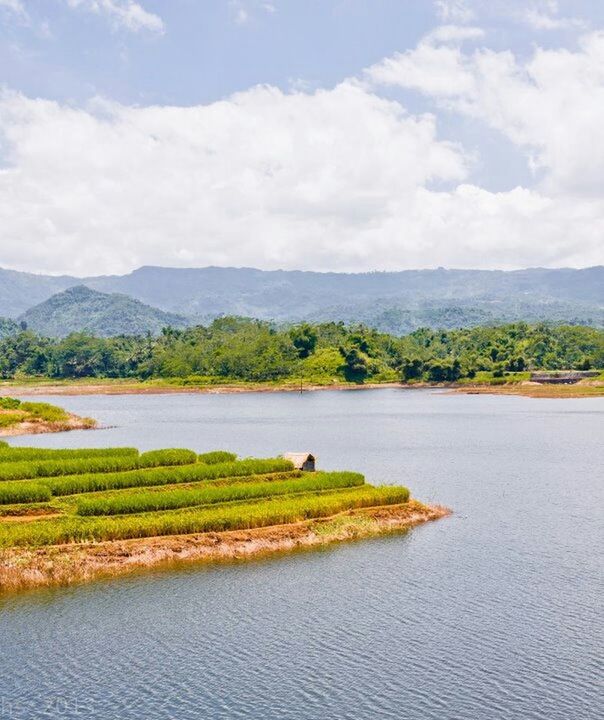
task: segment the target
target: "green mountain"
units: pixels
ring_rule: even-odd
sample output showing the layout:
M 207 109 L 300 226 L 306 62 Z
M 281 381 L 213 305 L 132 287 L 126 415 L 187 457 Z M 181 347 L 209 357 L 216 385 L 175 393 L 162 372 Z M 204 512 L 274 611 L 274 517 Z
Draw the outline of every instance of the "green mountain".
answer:
M 45 336 L 56 337 L 63 337 L 73 332 L 85 331 L 98 336 L 106 337 L 125 334 L 129 335 L 156 334 L 165 326 L 184 327 L 190 324 L 184 317 L 157 309 L 125 295 L 98 292 L 82 285 L 78 285 L 64 290 L 30 309 L 19 318 L 20 323 L 27 323 L 27 328 Z
M 43 302 L 56 293 L 79 285 L 108 294 L 120 293 L 150 306 L 149 312 L 176 313 L 182 325 L 184 315 L 192 322 L 206 322 L 224 315 L 244 316 L 279 322 L 328 321 L 362 322 L 387 332 L 403 334 L 419 327 L 450 328 L 519 321 L 548 321 L 604 327 L 604 266 L 581 269 L 551 269 L 537 268 L 514 271 L 458 270 L 411 270 L 398 272 L 332 273 L 293 271 L 266 271 L 249 268 L 186 268 L 142 267 L 126 275 L 83 278 L 42 276 L 0 269 L 0 316 L 17 318 L 35 303 Z M 75 312 L 75 320 L 68 326 L 78 329 L 79 314 Z M 107 333 L 115 326 L 109 321 Z

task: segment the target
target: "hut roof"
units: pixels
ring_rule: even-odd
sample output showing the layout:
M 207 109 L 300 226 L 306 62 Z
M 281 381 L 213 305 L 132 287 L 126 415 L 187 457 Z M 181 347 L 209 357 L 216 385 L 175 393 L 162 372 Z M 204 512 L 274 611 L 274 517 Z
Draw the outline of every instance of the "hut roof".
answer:
M 315 461 L 315 457 L 311 453 L 305 452 L 288 452 L 283 455 L 284 458 L 291 461 L 296 469 L 302 469 L 303 465 L 308 461 Z

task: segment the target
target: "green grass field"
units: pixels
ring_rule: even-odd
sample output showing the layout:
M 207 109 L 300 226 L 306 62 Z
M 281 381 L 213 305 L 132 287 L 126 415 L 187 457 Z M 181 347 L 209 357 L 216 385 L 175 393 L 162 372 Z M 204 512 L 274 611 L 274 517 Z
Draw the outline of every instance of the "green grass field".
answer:
M 325 517 L 357 508 L 407 503 L 410 491 L 403 487 L 376 487 L 366 484 L 362 475 L 350 472 L 299 472 L 284 458 L 242 459 L 221 450 L 200 455 L 188 450 L 170 449 L 141 453 L 131 448 L 96 450 L 43 450 L 31 448 L 11 448 L 3 444 L 0 448 L 0 547 L 37 546 L 255 528 Z

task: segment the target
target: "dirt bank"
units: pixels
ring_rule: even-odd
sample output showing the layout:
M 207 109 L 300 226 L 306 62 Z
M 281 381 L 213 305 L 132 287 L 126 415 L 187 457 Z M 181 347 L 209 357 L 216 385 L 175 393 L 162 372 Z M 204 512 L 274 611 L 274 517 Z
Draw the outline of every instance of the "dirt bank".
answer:
M 267 393 L 285 392 L 300 393 L 300 385 L 267 385 L 259 384 L 200 386 L 184 386 L 158 383 L 106 382 L 91 383 L 83 382 L 43 382 L 20 385 L 0 382 L 0 394 L 10 396 L 36 396 L 45 395 L 68 396 L 93 395 L 148 395 L 193 393 L 216 394 Z M 585 381 L 572 385 L 547 385 L 527 381 L 502 385 L 442 383 L 438 384 L 422 383 L 409 384 L 393 382 L 357 384 L 339 383 L 328 385 L 303 384 L 302 392 L 353 390 L 357 391 L 390 388 L 409 390 L 420 389 L 446 389 L 456 393 L 471 394 L 491 394 L 514 395 L 539 398 L 576 398 L 604 396 L 604 381 Z
M 541 384 L 528 381 L 523 383 L 495 386 L 481 385 L 457 387 L 451 389 L 451 392 L 467 394 L 485 394 L 508 395 L 536 398 L 549 398 L 554 399 L 600 397 L 604 397 L 604 382 L 598 381 L 584 381 L 574 384 Z
M 428 506 L 413 500 L 405 504 L 351 511 L 328 518 L 292 524 L 247 530 L 163 537 L 85 544 L 75 544 L 37 548 L 12 548 L 0 551 L 0 594 L 44 586 L 63 586 L 89 581 L 96 578 L 117 576 L 143 569 L 193 562 L 216 562 L 261 557 L 296 550 L 402 531 L 419 524 L 449 515 L 451 511 L 440 506 Z
M 0 428 L 0 437 L 10 437 L 24 435 L 47 433 L 53 433 L 79 429 L 94 429 L 97 425 L 96 421 L 90 418 L 83 418 L 70 413 L 66 420 L 56 421 L 33 420 L 19 423 L 2 428 Z
M 300 392 L 300 385 L 269 385 L 255 384 L 243 385 L 187 386 L 164 384 L 129 383 L 48 383 L 17 385 L 7 384 L 0 384 L 0 395 L 17 396 L 60 395 L 68 396 L 91 395 L 168 394 L 198 393 L 211 394 L 230 394 L 249 393 Z M 344 383 L 328 385 L 311 385 L 303 384 L 302 392 L 324 390 L 363 390 L 381 388 L 402 388 L 409 387 L 399 383 L 381 383 L 351 384 Z

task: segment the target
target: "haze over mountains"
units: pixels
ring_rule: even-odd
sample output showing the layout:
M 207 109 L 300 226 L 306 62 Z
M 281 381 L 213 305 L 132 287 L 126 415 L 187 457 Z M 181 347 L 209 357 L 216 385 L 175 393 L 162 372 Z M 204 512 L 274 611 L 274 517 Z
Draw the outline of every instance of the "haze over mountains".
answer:
M 446 328 L 520 320 L 566 322 L 604 326 L 604 266 L 582 269 L 531 269 L 515 271 L 451 270 L 446 269 L 350 274 L 209 267 L 193 269 L 143 267 L 127 275 L 83 278 L 39 275 L 0 269 L 0 316 L 27 323 L 28 327 L 42 334 L 61 336 L 77 330 L 85 330 L 100 335 L 150 332 L 155 333 L 168 324 L 177 327 L 210 320 L 221 315 L 241 315 L 280 322 L 332 320 L 350 322 L 364 322 L 385 331 L 403 334 L 421 326 Z

